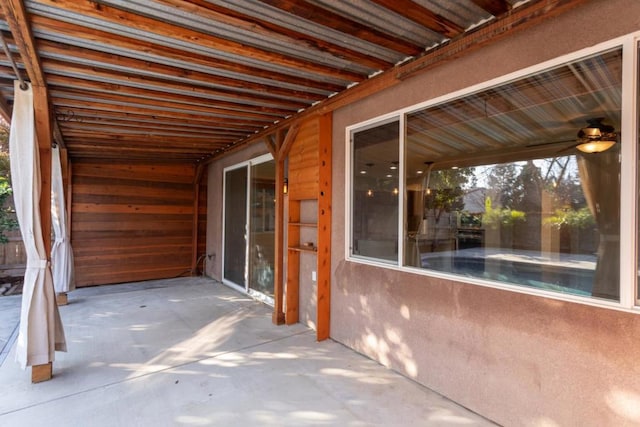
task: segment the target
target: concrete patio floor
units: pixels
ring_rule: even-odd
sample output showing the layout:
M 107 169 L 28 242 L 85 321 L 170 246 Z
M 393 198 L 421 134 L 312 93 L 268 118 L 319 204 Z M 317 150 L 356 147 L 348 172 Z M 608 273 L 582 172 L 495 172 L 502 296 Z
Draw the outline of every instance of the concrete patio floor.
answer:
M 70 304 L 60 308 L 68 344 L 68 353 L 56 353 L 53 380 L 31 385 L 29 369 L 23 372 L 14 361 L 15 344 L 10 340 L 19 314 L 20 297 L 0 298 L 0 348 L 7 348 L 4 363 L 0 357 L 0 426 L 7 426 L 331 426 L 488 426 L 492 423 L 406 378 L 401 376 L 331 340 L 316 343 L 314 332 L 300 324 L 276 327 L 271 322 L 271 308 L 208 278 L 183 278 L 121 285 L 80 289 L 70 293 Z

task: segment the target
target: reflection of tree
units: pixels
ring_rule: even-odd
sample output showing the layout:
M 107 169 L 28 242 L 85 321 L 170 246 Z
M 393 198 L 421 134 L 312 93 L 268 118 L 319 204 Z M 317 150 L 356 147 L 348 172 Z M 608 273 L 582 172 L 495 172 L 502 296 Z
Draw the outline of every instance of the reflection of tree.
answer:
M 517 178 L 517 187 L 521 190 L 514 197 L 514 203 L 513 207 L 525 212 L 540 212 L 542 203 L 541 200 L 542 190 L 544 186 L 540 168 L 535 165 L 533 161 L 528 161 L 522 168 Z
M 530 160 L 523 164 L 511 163 L 494 165 L 487 172 L 488 193 L 491 198 L 495 208 L 499 207 L 516 209 L 526 212 L 539 212 L 541 208 L 541 199 L 543 192 L 552 197 L 557 208 L 578 210 L 586 205 L 579 178 L 576 173 L 571 174 L 571 170 L 576 168 L 574 156 L 565 156 L 563 157 L 551 158 L 534 161 Z
M 589 208 L 587 206 L 577 209 L 557 209 L 554 215 L 546 219 L 545 223 L 558 228 L 565 226 L 578 229 L 586 229 L 595 226 L 595 220 Z
M 518 169 L 516 164 L 512 163 L 494 165 L 490 170 L 487 178 L 487 182 L 489 190 L 489 196 L 498 206 L 507 207 L 516 206 L 517 198 L 521 197 L 522 189 L 522 182 L 518 180 Z
M 440 219 L 442 213 L 449 213 L 453 211 L 461 211 L 464 207 L 464 202 L 462 197 L 464 193 L 463 187 L 470 185 L 475 185 L 476 179 L 473 168 L 461 168 L 457 169 L 450 169 L 431 172 L 430 183 L 433 184 L 433 189 L 427 189 L 428 193 L 425 196 L 425 212 L 433 211 L 436 224 Z
M 525 212 L 509 208 L 493 207 L 491 198 L 487 197 L 485 201 L 485 212 L 482 219 L 482 225 L 496 229 L 500 227 L 508 227 L 512 226 L 517 222 L 525 221 L 526 217 Z
M 463 197 L 465 192 L 463 188 L 469 184 L 476 185 L 476 179 L 473 168 L 461 168 L 459 169 L 449 169 L 430 172 L 429 180 L 431 187 L 426 190 L 424 202 L 424 217 L 429 225 L 427 229 L 431 243 L 430 251 L 435 252 L 439 246 L 439 242 L 442 238 L 446 242 L 450 242 L 452 238 L 451 233 L 455 227 L 457 221 L 451 222 L 451 212 L 461 211 L 464 207 L 464 201 Z M 441 219 L 448 220 L 441 224 Z M 442 214 L 447 214 L 444 218 Z M 447 245 L 446 249 L 451 249 Z
M 12 189 L 10 183 L 10 170 L 8 146 L 9 134 L 9 129 L 0 125 L 0 243 L 4 244 L 8 242 L 8 238 L 5 233 L 12 230 L 17 229 L 18 225 L 15 215 L 12 200 Z

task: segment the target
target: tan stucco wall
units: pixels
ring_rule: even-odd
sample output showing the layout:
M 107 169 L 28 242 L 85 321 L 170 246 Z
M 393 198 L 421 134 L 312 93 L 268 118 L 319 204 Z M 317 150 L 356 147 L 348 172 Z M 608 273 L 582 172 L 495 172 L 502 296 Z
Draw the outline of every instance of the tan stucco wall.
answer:
M 533 426 L 601 426 L 640 425 L 640 315 L 429 277 L 345 261 L 345 127 L 392 111 L 437 97 L 640 29 L 640 1 L 634 0 L 589 1 L 565 14 L 436 68 L 399 85 L 335 112 L 333 139 L 333 193 L 331 338 L 369 356 L 501 424 Z

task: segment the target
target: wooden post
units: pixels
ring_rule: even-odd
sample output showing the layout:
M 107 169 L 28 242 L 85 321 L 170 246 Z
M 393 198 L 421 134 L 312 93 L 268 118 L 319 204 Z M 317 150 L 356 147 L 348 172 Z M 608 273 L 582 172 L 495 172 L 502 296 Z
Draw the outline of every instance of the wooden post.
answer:
M 58 149 L 60 154 L 61 172 L 63 184 L 63 194 L 65 198 L 65 202 L 67 201 L 68 179 L 68 153 L 66 149 L 58 145 Z M 63 306 L 68 304 L 68 296 L 66 292 L 61 292 L 56 294 L 56 302 L 58 306 Z M 68 213 L 66 213 L 66 217 L 68 218 Z
M 318 210 L 317 265 L 318 272 L 317 277 L 317 340 L 321 341 L 330 337 L 330 311 L 331 289 L 330 281 L 331 275 L 331 224 L 332 176 L 332 113 L 328 113 L 319 117 L 319 179 Z
M 35 124 L 40 166 L 41 190 L 39 207 L 40 213 L 42 236 L 47 259 L 50 263 L 51 246 L 52 242 L 51 235 L 52 228 L 51 211 L 51 188 L 52 166 L 51 160 L 53 136 L 47 90 L 45 86 L 33 86 Z M 48 380 L 52 378 L 52 362 L 47 364 L 32 366 L 32 382 L 34 383 Z
M 275 241 L 274 290 L 274 309 L 272 317 L 272 322 L 277 325 L 281 325 L 285 323 L 283 289 L 284 244 L 284 205 L 285 197 L 283 193 L 284 181 L 284 172 L 285 164 L 284 159 L 280 155 L 276 160 L 276 181 L 275 202 L 276 206 L 275 229 Z
M 32 383 L 37 383 L 47 381 L 52 378 L 52 362 L 48 362 L 50 363 L 40 365 L 36 365 L 32 366 Z
M 192 235 L 192 252 L 191 273 L 192 277 L 197 272 L 198 256 L 199 213 L 200 203 L 199 204 L 200 194 L 200 183 L 204 169 L 204 163 L 200 163 L 195 167 L 194 176 L 194 191 L 193 212 Z
M 285 161 L 287 157 L 291 146 L 297 135 L 299 124 L 295 123 L 289 129 L 285 138 L 280 130 L 277 131 L 274 146 L 267 140 L 266 142 L 268 147 L 274 147 L 276 166 L 276 207 L 275 230 L 275 247 L 274 284 L 274 309 L 272 317 L 272 322 L 277 325 L 283 325 L 286 321 L 284 298 L 284 253 L 287 250 L 284 243 L 284 229 L 285 225 L 284 216 L 284 206 L 286 199 L 283 192 L 285 175 Z M 288 253 L 287 259 L 288 263 L 295 262 Z
M 58 292 L 60 293 L 56 293 L 56 304 L 59 306 L 64 306 L 68 304 L 68 296 L 66 292 Z

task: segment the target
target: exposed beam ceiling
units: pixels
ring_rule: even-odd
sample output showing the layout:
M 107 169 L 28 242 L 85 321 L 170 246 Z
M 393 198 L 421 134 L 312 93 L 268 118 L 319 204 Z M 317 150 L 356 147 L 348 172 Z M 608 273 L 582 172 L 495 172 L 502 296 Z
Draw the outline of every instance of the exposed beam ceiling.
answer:
M 64 139 L 70 158 L 94 158 L 120 160 L 202 162 L 289 125 L 298 115 L 324 111 L 388 86 L 454 55 L 446 52 L 486 43 L 528 20 L 526 10 L 533 10 L 538 21 L 579 3 L 583 0 L 538 0 L 527 2 L 512 0 L 464 0 L 453 2 L 421 2 L 406 0 L 368 0 L 357 2 L 318 0 L 1 0 L 0 28 L 19 65 L 34 85 L 47 86 L 55 119 L 56 140 Z M 7 115 L 13 101 L 11 81 L 14 77 L 7 57 L 0 56 L 0 96 L 7 100 L 0 113 Z M 504 19 L 503 31 L 481 32 Z

